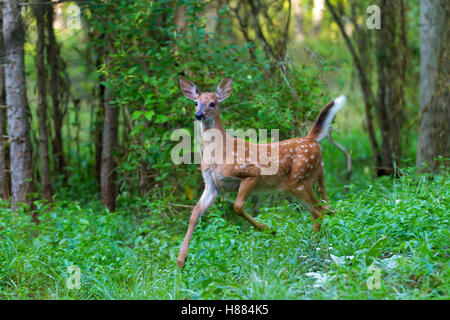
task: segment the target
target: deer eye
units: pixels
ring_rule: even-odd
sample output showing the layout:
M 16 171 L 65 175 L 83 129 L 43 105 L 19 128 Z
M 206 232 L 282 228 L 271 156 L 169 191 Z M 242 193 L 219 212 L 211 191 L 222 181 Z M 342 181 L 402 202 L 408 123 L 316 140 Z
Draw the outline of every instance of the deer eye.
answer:
M 213 102 L 212 102 L 209 104 L 210 108 L 214 108 L 215 107 L 215 103 Z

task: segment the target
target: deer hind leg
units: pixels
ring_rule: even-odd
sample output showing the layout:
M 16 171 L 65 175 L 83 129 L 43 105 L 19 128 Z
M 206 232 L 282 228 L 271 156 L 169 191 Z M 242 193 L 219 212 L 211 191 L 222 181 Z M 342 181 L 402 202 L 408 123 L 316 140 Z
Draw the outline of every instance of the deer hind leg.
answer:
M 327 202 L 328 202 L 328 199 L 325 185 L 324 172 L 322 168 L 319 172 L 317 183 L 318 187 L 316 188 L 319 190 L 317 190 L 320 196 L 322 201 Z
M 250 177 L 242 180 L 240 185 L 236 199 L 233 208 L 237 215 L 241 216 L 251 223 L 253 226 L 259 230 L 269 229 L 265 224 L 257 222 L 256 220 L 252 218 L 249 214 L 245 212 L 244 207 L 245 202 L 248 197 L 256 186 L 258 182 L 257 178 Z
M 206 184 L 205 189 L 200 199 L 194 208 L 192 212 L 187 231 L 185 238 L 181 247 L 179 253 L 177 261 L 177 265 L 182 268 L 185 266 L 185 262 L 187 258 L 188 254 L 189 244 L 193 234 L 196 225 L 198 221 L 202 214 L 208 210 L 213 204 L 216 198 L 218 193 L 216 187 L 207 183 Z
M 317 183 L 317 190 L 321 198 L 322 202 L 324 202 L 328 203 L 328 199 L 325 185 L 325 181 L 324 172 L 322 168 L 319 172 Z M 332 209 L 333 208 L 329 205 L 325 205 L 327 206 L 324 206 L 326 210 L 326 214 L 330 215 L 336 213 L 336 211 Z
M 314 222 L 314 231 L 317 232 L 320 230 L 320 223 L 315 220 L 320 220 L 323 216 L 324 207 L 319 205 L 319 202 L 314 194 L 313 187 L 312 189 L 312 184 L 307 183 L 300 186 L 292 191 L 293 194 L 302 201 L 303 204 L 305 204 L 311 213 Z

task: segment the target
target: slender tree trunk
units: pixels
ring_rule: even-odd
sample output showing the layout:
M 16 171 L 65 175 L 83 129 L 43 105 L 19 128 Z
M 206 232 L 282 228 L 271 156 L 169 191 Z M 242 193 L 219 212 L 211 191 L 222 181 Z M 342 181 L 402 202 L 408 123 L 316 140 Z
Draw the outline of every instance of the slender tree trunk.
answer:
M 176 27 L 177 35 L 177 37 L 181 37 L 185 30 L 187 25 L 186 14 L 186 6 L 184 5 L 177 5 L 175 9 L 175 12 L 173 21 Z M 175 41 L 174 44 L 174 51 L 175 55 L 178 55 L 179 48 L 178 47 L 177 41 Z
M 81 171 L 81 166 L 79 159 L 81 159 L 80 150 L 80 137 L 81 129 L 80 116 L 80 112 L 81 100 L 78 98 L 73 98 L 73 102 L 75 114 L 75 118 L 74 120 L 76 128 L 75 139 L 76 151 L 77 161 L 77 169 Z
M 221 1 L 215 0 L 217 1 L 211 2 L 211 3 L 206 9 L 205 15 L 207 19 L 207 21 L 205 25 L 205 32 L 211 33 L 211 34 L 215 35 L 219 22 L 220 21 L 216 18 L 218 17 L 218 12 L 221 7 L 222 6 Z
M 389 172 L 394 170 L 394 165 L 398 165 L 401 157 L 401 131 L 404 120 L 405 95 L 404 88 L 407 57 L 406 28 L 405 16 L 406 12 L 405 5 L 403 0 L 381 0 L 380 3 L 382 9 L 381 22 L 382 28 L 377 31 L 377 50 L 376 54 L 378 70 L 378 103 L 375 108 L 382 139 L 381 149 L 382 151 L 382 166 Z
M 100 191 L 101 177 L 102 142 L 103 136 L 104 113 L 105 99 L 105 95 L 104 76 L 100 73 L 98 80 L 98 107 L 94 107 L 94 119 L 93 123 L 94 127 L 93 129 L 94 135 L 94 150 L 95 154 L 94 157 L 94 176 L 98 184 Z M 97 70 L 99 70 L 104 62 L 104 45 L 95 45 L 98 43 L 98 39 L 96 43 L 94 40 L 95 61 L 95 65 Z M 92 38 L 96 37 L 101 40 L 101 43 L 104 43 L 105 35 L 103 32 L 100 33 L 95 31 L 88 35 Z
M 7 0 L 3 2 L 3 31 L 5 55 L 5 78 L 7 111 L 10 146 L 12 206 L 14 210 L 21 202 L 30 204 L 30 198 L 26 195 L 31 192 L 32 180 L 31 142 L 30 140 L 30 113 L 27 100 L 26 91 L 24 56 L 24 33 L 22 21 L 21 9 L 17 0 Z
M 104 107 L 105 112 L 103 129 L 102 150 L 101 175 L 101 182 L 100 186 L 101 190 L 101 198 L 104 205 L 111 211 L 115 211 L 116 207 L 116 196 L 117 192 L 116 190 L 115 171 L 116 167 L 115 162 L 114 153 L 117 149 L 118 131 L 118 124 L 119 110 L 117 107 L 110 104 L 111 98 L 111 89 L 107 87 L 104 87 L 105 92 Z M 108 66 L 110 60 L 108 46 L 105 53 L 106 58 L 105 62 Z
M 127 112 L 126 112 L 125 108 L 122 108 L 122 138 L 120 144 L 122 149 L 125 150 L 126 153 L 128 149 L 130 144 L 130 137 L 129 139 L 130 133 L 130 128 L 128 124 Z M 119 126 L 120 128 L 120 123 Z
M 303 42 L 304 38 L 303 21 L 303 12 L 302 7 L 301 0 L 293 0 L 292 4 L 294 8 L 295 26 L 296 33 L 295 36 L 297 42 Z
M 102 152 L 103 130 L 104 118 L 105 96 L 105 86 L 101 83 L 104 81 L 104 77 L 100 74 L 98 89 L 98 107 L 95 113 L 95 121 L 94 125 L 95 125 L 94 133 L 95 161 L 94 175 L 100 186 L 101 182 L 100 180 L 101 174 Z
M 324 1 L 326 0 L 314 0 L 313 12 L 312 13 L 313 31 L 313 35 L 316 36 L 319 34 L 320 28 L 322 22 L 324 9 Z
M 7 171 L 7 147 L 6 138 L 7 134 L 6 101 L 5 82 L 4 63 L 4 53 L 5 55 L 3 44 L 3 15 L 1 9 L 0 11 L 0 77 L 0 196 L 3 200 L 7 200 L 10 196 L 9 191 L 9 175 Z
M 449 88 L 450 78 L 449 48 L 450 36 L 448 21 L 450 6 L 447 1 L 427 0 L 421 0 L 420 26 L 421 52 L 420 97 L 420 124 L 417 151 L 417 166 L 421 167 L 423 162 L 428 163 L 431 170 L 437 171 L 441 165 L 450 166 L 450 148 L 450 110 L 449 106 L 450 98 Z M 440 161 L 435 160 L 438 156 L 442 156 L 448 160 Z
M 47 49 L 47 59 L 50 70 L 50 88 L 52 100 L 53 112 L 53 116 L 54 134 L 52 146 L 53 146 L 53 152 L 56 172 L 63 175 L 66 182 L 67 176 L 65 168 L 65 162 L 63 149 L 62 136 L 63 116 L 61 110 L 59 98 L 59 89 L 58 62 L 58 56 L 56 39 L 53 27 L 54 17 L 54 9 L 52 5 L 47 5 L 46 18 L 48 40 Z
M 178 6 L 177 6 L 175 10 L 175 22 L 174 20 L 177 30 L 177 32 L 180 33 L 184 32 L 185 27 L 186 29 L 187 21 L 185 20 L 186 16 L 186 6 L 182 5 Z
M 4 77 L 3 67 L 1 72 L 0 70 L 0 196 L 3 200 L 7 200 L 9 197 L 9 175 L 7 169 L 7 159 L 6 155 L 7 151 L 6 144 L 6 140 L 7 130 L 5 94 Z
M 44 7 L 39 5 L 34 8 L 36 18 L 37 28 L 36 58 L 37 80 L 38 102 L 37 110 L 39 123 L 39 151 L 41 172 L 42 196 L 50 202 L 52 199 L 52 190 L 50 170 L 49 160 L 48 145 L 47 109 L 46 86 L 46 74 L 44 50 L 45 44 L 45 30 Z M 42 4 L 44 0 L 38 0 L 37 4 Z

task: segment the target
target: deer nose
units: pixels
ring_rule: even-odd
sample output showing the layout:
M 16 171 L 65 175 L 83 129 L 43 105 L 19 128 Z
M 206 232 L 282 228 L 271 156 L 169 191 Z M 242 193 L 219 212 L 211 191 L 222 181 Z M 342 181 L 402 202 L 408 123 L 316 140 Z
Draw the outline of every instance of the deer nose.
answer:
M 197 112 L 196 114 L 195 112 L 195 117 L 197 120 L 201 120 L 205 118 L 204 114 L 201 112 Z

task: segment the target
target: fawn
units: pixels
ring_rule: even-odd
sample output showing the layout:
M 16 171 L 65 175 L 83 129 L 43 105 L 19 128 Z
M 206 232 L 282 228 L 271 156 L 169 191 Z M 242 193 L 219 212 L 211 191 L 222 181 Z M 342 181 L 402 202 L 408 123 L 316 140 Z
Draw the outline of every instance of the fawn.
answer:
M 313 186 L 316 181 L 322 202 L 328 202 L 325 186 L 321 149 L 318 142 L 327 135 L 331 123 L 336 113 L 345 103 L 346 99 L 343 95 L 327 104 L 320 113 L 307 136 L 266 144 L 255 144 L 226 134 L 221 121 L 219 108 L 222 101 L 229 97 L 232 91 L 232 80 L 229 76 L 220 82 L 215 93 L 200 93 L 195 84 L 180 76 L 180 86 L 183 93 L 187 98 L 195 101 L 195 117 L 202 124 L 203 155 L 201 165 L 201 169 L 205 185 L 201 198 L 193 209 L 185 238 L 178 255 L 177 263 L 179 267 L 184 267 L 188 254 L 188 248 L 195 227 L 201 215 L 211 207 L 220 191 L 236 191 L 237 195 L 233 208 L 235 213 L 249 221 L 258 230 L 269 229 L 266 225 L 255 220 L 244 210 L 244 203 L 253 190 L 280 190 L 289 192 L 302 201 L 311 213 L 314 221 L 314 232 L 320 231 L 320 224 L 317 220 L 321 218 L 324 213 L 334 213 L 329 206 L 321 206 L 314 193 Z M 271 159 L 277 166 L 275 171 L 267 173 L 268 162 L 262 162 L 265 155 L 269 155 Z M 215 146 L 215 156 L 205 156 L 205 149 Z M 219 133 L 211 140 L 211 132 Z

